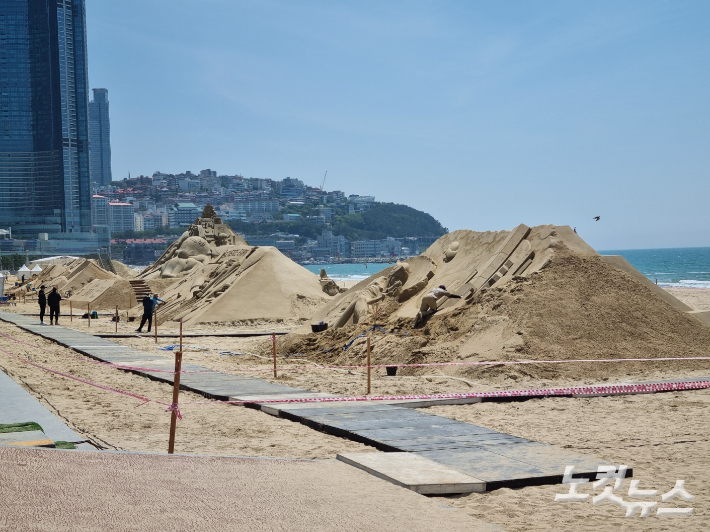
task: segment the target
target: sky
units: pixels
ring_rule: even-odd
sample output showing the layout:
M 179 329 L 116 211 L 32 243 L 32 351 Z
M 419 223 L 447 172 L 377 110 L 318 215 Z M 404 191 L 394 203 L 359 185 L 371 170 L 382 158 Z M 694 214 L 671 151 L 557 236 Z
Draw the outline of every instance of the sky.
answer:
M 114 179 L 162 171 L 170 174 L 211 168 L 220 174 L 273 179 L 294 178 L 319 187 L 327 170 L 325 189 L 375 196 L 378 201 L 401 203 L 428 212 L 449 229 L 496 230 L 513 228 L 520 223 L 570 225 L 596 250 L 710 246 L 710 1 L 604 1 L 359 1 L 124 0 L 117 2 L 86 0 L 90 83 L 109 90 Z

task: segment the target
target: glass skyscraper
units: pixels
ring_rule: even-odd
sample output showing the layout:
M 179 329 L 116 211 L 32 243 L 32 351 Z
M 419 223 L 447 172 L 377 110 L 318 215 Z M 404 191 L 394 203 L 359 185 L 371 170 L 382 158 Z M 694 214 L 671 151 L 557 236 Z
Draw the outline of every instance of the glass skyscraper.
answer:
M 108 91 L 102 88 L 94 88 L 93 93 L 93 101 L 89 102 L 89 124 L 90 148 L 91 180 L 96 184 L 102 186 L 108 185 L 112 180 L 109 110 Z
M 88 127 L 88 82 L 84 0 L 0 0 L 0 228 L 12 228 L 13 235 L 37 238 L 37 233 L 86 233 L 91 231 L 91 200 Z

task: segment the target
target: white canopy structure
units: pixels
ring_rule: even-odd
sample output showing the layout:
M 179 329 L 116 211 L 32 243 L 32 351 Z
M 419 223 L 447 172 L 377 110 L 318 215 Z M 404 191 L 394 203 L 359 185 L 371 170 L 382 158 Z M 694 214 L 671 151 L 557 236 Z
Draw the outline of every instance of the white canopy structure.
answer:
M 42 268 L 38 265 L 36 265 L 30 270 L 33 276 L 38 274 L 42 272 Z
M 18 274 L 28 273 L 32 271 L 25 265 L 24 265 L 18 270 Z
M 41 263 L 51 264 L 63 262 L 67 262 L 80 258 L 76 256 L 63 255 L 55 256 L 37 259 L 34 261 L 32 261 L 34 264 Z

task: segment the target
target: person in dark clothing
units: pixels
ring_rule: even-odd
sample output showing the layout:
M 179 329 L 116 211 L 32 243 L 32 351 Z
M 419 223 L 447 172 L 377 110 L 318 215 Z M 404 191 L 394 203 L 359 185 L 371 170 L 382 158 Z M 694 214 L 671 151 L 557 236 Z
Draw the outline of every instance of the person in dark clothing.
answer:
M 58 320 L 60 313 L 60 302 L 62 298 L 58 291 L 56 287 L 53 287 L 52 291 L 47 298 L 48 303 L 50 312 L 50 325 L 58 324 Z
M 44 318 L 47 301 L 46 295 L 44 290 L 45 286 L 42 285 L 38 294 L 38 302 L 40 309 L 39 315 L 40 319 L 40 324 L 44 326 Z
M 154 294 L 152 298 L 150 294 L 146 294 L 143 299 L 142 302 L 144 308 L 144 312 L 141 321 L 140 325 L 136 332 L 142 332 L 142 328 L 147 320 L 148 326 L 147 332 L 150 332 L 152 323 L 152 319 L 154 311 L 159 303 L 165 302 L 159 298 L 158 294 Z
M 136 331 L 137 332 L 141 332 L 144 325 L 147 320 L 148 326 L 147 332 L 150 332 L 152 323 L 153 305 L 153 301 L 150 294 L 146 294 L 142 300 L 144 311 L 141 320 L 140 325 Z

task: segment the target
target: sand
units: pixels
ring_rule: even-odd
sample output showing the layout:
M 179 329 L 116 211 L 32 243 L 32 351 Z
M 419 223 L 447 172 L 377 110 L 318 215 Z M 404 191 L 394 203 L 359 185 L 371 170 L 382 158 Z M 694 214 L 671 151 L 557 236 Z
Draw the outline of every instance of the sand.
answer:
M 364 363 L 365 341 L 359 338 L 345 351 L 345 344 L 377 322 L 391 334 L 373 336 L 373 363 L 395 363 L 467 361 L 552 360 L 710 356 L 710 328 L 677 309 L 572 239 L 570 247 L 556 239 L 547 260 L 539 261 L 537 272 L 488 289 L 463 305 L 435 314 L 422 328 L 411 328 L 410 308 L 391 297 L 361 323 L 316 334 L 289 335 L 278 340 L 281 372 L 274 380 L 268 357 L 270 353 L 270 338 L 186 338 L 184 359 L 219 371 L 256 377 L 310 390 L 354 396 L 365 393 L 364 370 L 342 371 L 325 370 L 287 371 L 283 367 Z M 708 485 L 704 480 L 710 467 L 710 437 L 706 422 L 710 391 L 588 399 L 557 398 L 516 403 L 437 407 L 428 411 L 633 466 L 641 489 L 669 490 L 677 479 L 685 479 L 687 490 L 695 496 L 693 517 L 625 518 L 620 508 L 608 505 L 554 503 L 554 494 L 564 492 L 560 486 L 535 487 L 440 499 L 448 504 L 509 530 L 674 530 L 680 526 L 692 532 L 708 529 Z M 683 360 L 414 368 L 401 369 L 396 377 L 386 377 L 380 369 L 373 377 L 373 395 L 482 391 L 710 376 L 710 361 Z M 321 434 L 305 427 L 245 408 L 194 404 L 206 401 L 199 395 L 182 392 L 181 407 L 186 417 L 179 427 L 178 450 L 187 453 L 328 458 L 338 452 L 369 449 L 362 445 Z M 50 375 L 0 354 L 0 366 L 69 421 L 71 427 L 106 448 L 164 451 L 169 419 L 163 408 L 150 403 L 136 408 L 136 401 Z M 75 353 L 1 323 L 0 330 L 41 346 L 39 351 L 0 340 L 3 348 L 69 373 L 168 402 L 171 388 L 126 373 L 71 358 Z M 186 331 L 268 330 L 276 325 L 266 319 L 237 322 L 187 325 Z M 178 340 L 135 337 L 115 341 L 172 359 L 173 353 L 157 349 Z M 668 290 L 695 310 L 710 310 L 710 290 Z M 84 332 L 113 332 L 115 325 L 104 315 L 89 328 L 86 320 L 61 321 Z M 455 262 L 441 269 L 442 278 L 454 280 L 464 272 Z M 505 235 L 496 235 L 485 245 L 496 250 Z M 10 307 L 10 311 L 36 310 L 36 303 Z M 138 324 L 121 322 L 118 332 L 130 332 Z M 176 323 L 160 325 L 161 332 L 176 331 Z M 285 328 L 299 325 L 297 319 L 278 322 Z M 224 351 L 244 354 L 220 355 Z
M 112 532 L 137 531 L 166 532 L 190 531 L 211 532 L 235 531 L 360 532 L 380 531 L 395 532 L 476 532 L 491 531 L 491 527 L 444 505 L 438 499 L 428 499 L 337 461 L 297 461 L 218 457 L 168 456 L 115 453 L 60 452 L 37 449 L 0 448 L 0 528 L 27 532 L 90 531 Z
M 117 260 L 111 260 L 112 263 L 116 272 L 116 274 L 125 279 L 130 279 L 134 278 L 138 275 L 138 271 L 133 269 L 121 262 Z
M 583 256 L 559 251 L 553 261 L 542 271 L 527 278 L 515 278 L 503 287 L 490 289 L 466 305 L 433 316 L 423 328 L 412 328 L 411 321 L 397 316 L 401 306 L 390 297 L 381 306 L 377 322 L 391 334 L 378 338 L 372 352 L 375 363 L 411 363 L 496 361 L 690 357 L 707 356 L 710 343 L 710 328 L 691 316 L 677 310 L 625 274 L 594 256 Z M 576 364 L 497 366 L 457 366 L 437 368 L 436 372 L 468 379 L 478 383 L 523 382 L 530 380 L 549 382 L 585 382 L 606 379 L 622 381 L 650 371 L 661 375 L 669 371 L 704 371 L 710 368 L 707 361 L 690 362 L 647 362 L 616 364 Z M 364 323 L 315 334 L 295 334 L 279 339 L 279 350 L 324 364 L 344 364 L 363 363 L 365 356 L 365 340 L 359 340 L 344 352 L 342 348 L 348 341 L 373 326 L 375 317 L 371 315 Z M 402 370 L 403 375 L 417 375 L 434 372 L 430 369 L 407 368 Z
M 710 289 L 694 288 L 666 288 L 667 291 L 690 307 L 697 311 L 710 311 Z
M 710 470 L 710 435 L 707 422 L 707 411 L 710 406 L 710 390 L 688 392 L 584 399 L 553 398 L 516 403 L 486 404 L 429 408 L 426 412 L 480 425 L 519 436 L 560 446 L 584 454 L 593 455 L 618 465 L 625 464 L 634 468 L 634 479 L 641 481 L 638 489 L 657 489 L 660 496 L 644 500 L 661 502 L 660 495 L 670 490 L 678 479 L 685 480 L 686 490 L 696 498 L 690 503 L 677 499 L 658 506 L 665 507 L 694 507 L 692 517 L 659 516 L 624 518 L 624 510 L 607 502 L 594 506 L 592 502 L 564 503 L 554 501 L 555 494 L 569 491 L 560 485 L 497 490 L 490 493 L 441 498 L 453 507 L 463 509 L 472 515 L 505 528 L 509 532 L 561 530 L 706 531 L 710 525 L 710 486 L 707 481 Z M 628 501 L 630 481 L 626 480 L 621 490 L 615 493 Z M 578 492 L 594 496 L 600 494 L 588 485 Z
M 141 406 L 139 400 L 106 391 L 75 381 L 51 374 L 0 353 L 0 369 L 12 377 L 73 429 L 101 447 L 120 450 L 166 452 L 170 420 L 164 406 L 151 403 Z M 333 458 L 337 452 L 372 449 L 366 446 L 316 432 L 301 425 L 238 406 L 189 403 L 209 403 L 201 395 L 181 391 L 180 402 L 184 418 L 179 424 L 176 452 L 192 454 L 267 456 L 297 458 Z M 0 321 L 0 332 L 40 347 L 34 348 L 13 342 L 0 336 L 1 348 L 22 357 L 30 356 L 32 361 L 80 378 L 127 391 L 159 401 L 171 403 L 172 386 L 159 383 L 109 367 L 89 362 L 75 352 L 21 330 L 13 325 Z
M 694 516 L 681 522 L 687 531 L 705 530 L 708 519 L 708 486 L 702 479 L 710 472 L 710 440 L 706 420 L 710 391 L 587 399 L 558 398 L 514 403 L 493 403 L 431 408 L 426 411 L 560 446 L 609 461 L 633 466 L 642 489 L 670 489 L 677 479 L 685 479 L 688 492 L 697 496 Z M 299 458 L 328 458 L 339 452 L 373 449 L 350 441 L 321 434 L 305 427 L 246 408 L 187 404 L 205 401 L 201 396 L 182 391 L 181 404 L 185 419 L 179 424 L 177 450 L 184 453 L 230 455 L 275 456 Z M 139 402 L 56 376 L 52 376 L 0 354 L 0 366 L 51 409 L 61 415 L 71 427 L 106 448 L 164 452 L 169 418 L 159 405 L 136 406 Z M 504 489 L 485 494 L 441 498 L 442 502 L 511 531 L 593 529 L 670 530 L 680 525 L 679 518 L 624 519 L 620 509 L 610 506 L 577 505 L 554 503 L 554 494 L 564 492 L 559 485 L 510 490 Z M 40 352 L 2 340 L 3 349 L 22 355 L 30 354 L 32 360 L 72 374 L 167 402 L 172 388 L 116 370 L 73 359 L 78 354 L 1 322 L 0 331 L 41 347 Z M 373 380 L 374 393 L 458 391 L 543 386 L 554 382 L 526 377 L 516 380 L 493 377 L 470 388 L 461 381 L 430 382 L 426 376 L 406 379 L 378 376 Z M 186 341 L 186 360 L 229 372 L 265 363 L 246 355 L 220 357 L 216 351 L 196 351 L 188 345 L 254 352 L 269 345 L 268 339 L 199 338 Z M 318 390 L 357 395 L 364 393 L 365 375 L 326 371 L 291 374 L 275 381 L 267 372 L 257 374 L 270 381 Z M 673 369 L 628 369 L 628 380 L 709 374 L 699 370 L 687 371 L 681 367 Z M 150 338 L 132 338 L 119 341 L 171 358 L 172 352 L 158 351 Z

